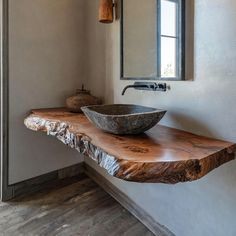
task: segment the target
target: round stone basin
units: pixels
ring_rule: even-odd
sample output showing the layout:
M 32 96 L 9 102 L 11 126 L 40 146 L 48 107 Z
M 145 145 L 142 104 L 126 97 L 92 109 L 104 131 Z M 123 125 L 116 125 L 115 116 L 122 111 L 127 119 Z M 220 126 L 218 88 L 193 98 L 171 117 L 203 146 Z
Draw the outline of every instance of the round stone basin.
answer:
M 105 131 L 110 133 L 122 135 L 127 134 L 140 134 L 150 129 L 158 123 L 162 119 L 166 112 L 165 110 L 136 105 L 116 104 L 111 105 L 99 105 L 82 107 L 81 109 L 90 121 L 97 127 Z

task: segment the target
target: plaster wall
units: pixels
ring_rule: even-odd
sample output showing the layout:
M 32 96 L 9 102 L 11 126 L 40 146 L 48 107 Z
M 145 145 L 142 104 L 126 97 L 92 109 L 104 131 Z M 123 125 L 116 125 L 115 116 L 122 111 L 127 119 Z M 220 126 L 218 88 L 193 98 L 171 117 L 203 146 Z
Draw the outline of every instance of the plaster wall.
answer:
M 142 91 L 128 90 L 125 96 L 121 96 L 121 91 L 129 82 L 120 80 L 120 27 L 118 19 L 114 24 L 107 26 L 106 34 L 102 33 L 99 37 L 106 41 L 106 56 L 102 59 L 106 64 L 106 70 L 104 74 L 106 85 L 106 101 L 117 103 L 131 103 L 151 106 L 168 110 L 167 114 L 161 123 L 170 126 L 207 136 L 236 142 L 236 127 L 235 123 L 236 111 L 235 107 L 236 93 L 236 0 L 195 0 L 194 5 L 195 10 L 194 15 L 195 26 L 194 43 L 194 72 L 193 81 L 168 82 L 172 89 L 166 93 L 158 93 Z M 110 181 L 125 193 L 159 222 L 167 227 L 178 236 L 236 236 L 235 217 L 236 206 L 235 202 L 236 196 L 236 161 L 231 162 L 219 168 L 200 180 L 196 182 L 173 185 L 128 183 L 109 176 L 88 159 L 87 162 L 99 171 Z M 96 25 L 95 21 L 91 21 L 89 27 L 91 31 Z M 91 5 L 89 10 L 93 11 L 96 6 Z M 98 55 L 94 54 L 94 61 L 98 60 Z M 135 11 L 135 4 L 132 9 Z
M 28 112 L 33 108 L 59 107 L 64 106 L 66 97 L 75 93 L 75 89 L 81 86 L 84 79 L 84 75 L 86 71 L 86 61 L 84 60 L 85 48 L 85 22 L 84 18 L 85 14 L 85 0 L 9 0 L 9 107 L 9 133 L 10 137 L 9 144 L 9 180 L 10 184 L 18 182 L 62 168 L 72 165 L 81 161 L 82 159 L 75 150 L 72 150 L 68 147 L 52 138 L 40 133 L 32 132 L 24 127 L 23 121 Z

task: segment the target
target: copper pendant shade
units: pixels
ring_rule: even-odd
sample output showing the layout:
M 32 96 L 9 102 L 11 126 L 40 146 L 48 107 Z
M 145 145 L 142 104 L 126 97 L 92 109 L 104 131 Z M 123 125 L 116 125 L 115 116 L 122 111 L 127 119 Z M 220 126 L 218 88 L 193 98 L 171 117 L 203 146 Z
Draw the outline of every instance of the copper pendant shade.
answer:
M 100 0 L 99 11 L 99 22 L 104 23 L 112 23 L 113 21 L 113 17 L 114 17 L 113 13 L 113 9 L 114 3 L 113 5 L 113 0 Z

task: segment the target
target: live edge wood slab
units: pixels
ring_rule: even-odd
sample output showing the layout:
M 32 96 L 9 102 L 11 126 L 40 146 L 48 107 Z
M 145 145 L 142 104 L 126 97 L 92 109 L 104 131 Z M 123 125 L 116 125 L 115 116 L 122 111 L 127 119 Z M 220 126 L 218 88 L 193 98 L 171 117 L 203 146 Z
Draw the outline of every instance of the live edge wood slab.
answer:
M 45 109 L 33 110 L 24 122 L 27 128 L 36 131 L 45 131 L 49 135 L 54 136 L 65 144 L 77 150 L 86 156 L 91 158 L 101 167 L 107 170 L 110 175 L 128 181 L 152 183 L 161 183 L 174 184 L 180 182 L 193 181 L 202 177 L 214 169 L 227 162 L 232 161 L 235 157 L 236 145 L 232 143 L 204 137 L 179 130 L 159 125 L 141 135 L 118 136 L 106 133 L 93 126 L 83 114 L 78 114 L 72 113 L 63 108 L 56 109 Z

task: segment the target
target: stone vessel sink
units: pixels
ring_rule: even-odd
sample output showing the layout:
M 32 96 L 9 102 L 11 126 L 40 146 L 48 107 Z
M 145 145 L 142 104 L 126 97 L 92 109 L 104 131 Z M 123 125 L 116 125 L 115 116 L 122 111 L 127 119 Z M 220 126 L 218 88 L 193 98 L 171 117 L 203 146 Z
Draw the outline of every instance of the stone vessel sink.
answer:
M 116 104 L 112 105 L 99 105 L 82 107 L 81 109 L 90 121 L 97 127 L 105 131 L 110 133 L 122 135 L 127 134 L 139 134 L 144 132 L 148 130 L 157 124 L 162 118 L 165 115 L 166 111 L 148 107 L 136 105 L 131 105 Z

